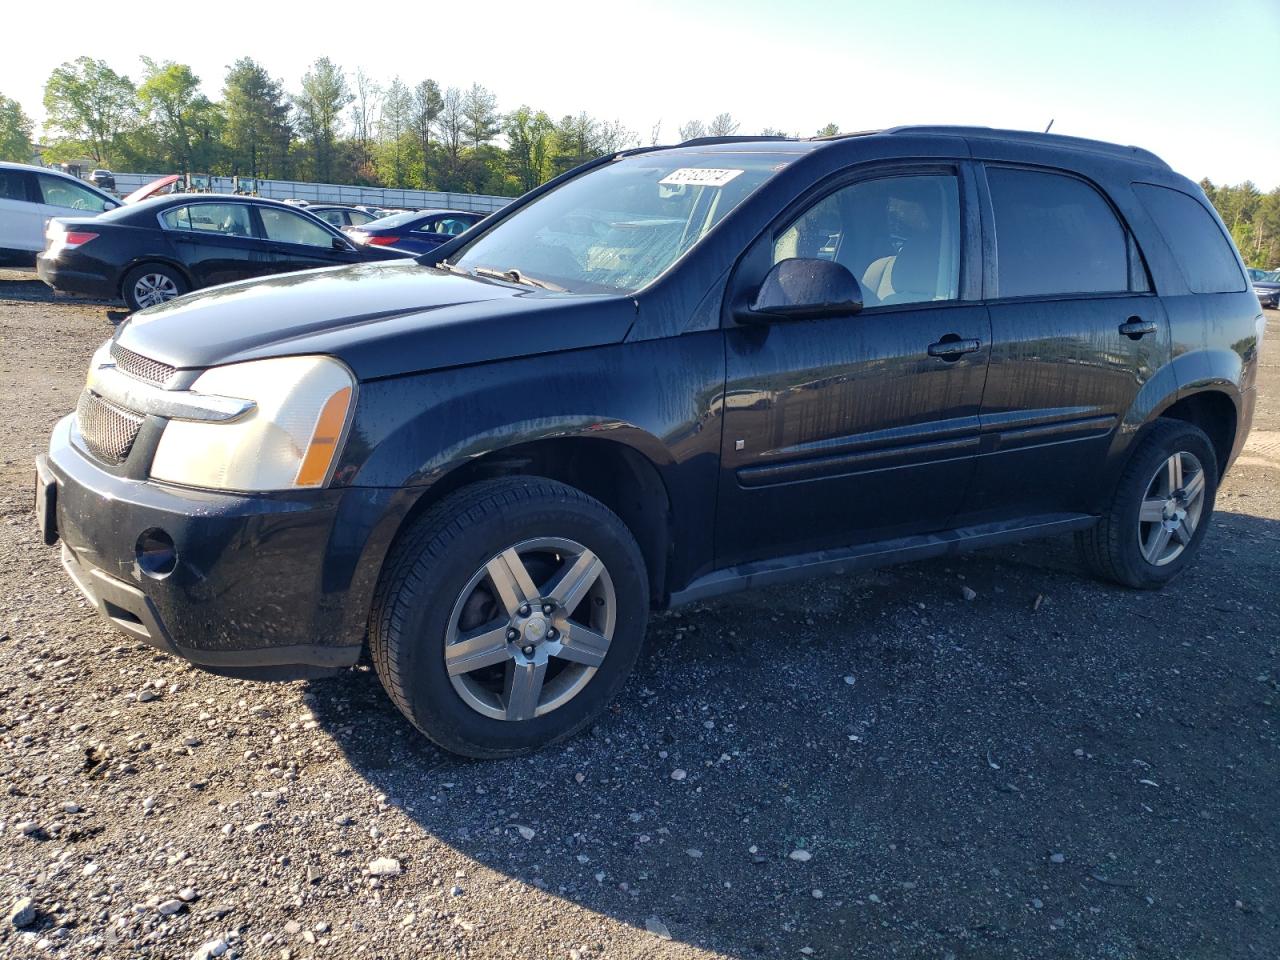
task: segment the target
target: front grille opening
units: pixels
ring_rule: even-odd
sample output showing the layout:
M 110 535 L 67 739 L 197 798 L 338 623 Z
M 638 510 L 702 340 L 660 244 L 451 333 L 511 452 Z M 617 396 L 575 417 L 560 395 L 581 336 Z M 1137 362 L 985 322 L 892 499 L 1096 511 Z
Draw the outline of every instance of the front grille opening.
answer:
M 118 408 L 86 388 L 82 393 L 76 409 L 77 424 L 81 435 L 90 452 L 99 459 L 110 464 L 120 464 L 128 457 L 143 422 L 143 417 Z
M 107 600 L 103 601 L 106 614 L 110 619 L 128 624 L 145 629 L 145 626 L 140 618 L 134 613 Z
M 148 358 L 121 346 L 113 341 L 110 348 L 110 353 L 119 370 L 131 376 L 163 387 L 176 372 L 176 367 Z

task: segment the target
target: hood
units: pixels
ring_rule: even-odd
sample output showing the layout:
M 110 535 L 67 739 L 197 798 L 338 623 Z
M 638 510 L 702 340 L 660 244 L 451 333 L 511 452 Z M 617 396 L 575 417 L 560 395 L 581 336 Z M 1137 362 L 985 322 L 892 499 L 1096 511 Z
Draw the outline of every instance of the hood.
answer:
M 635 301 L 619 296 L 575 296 L 458 275 L 406 259 L 286 274 L 210 288 L 134 314 L 120 327 L 116 341 L 129 350 L 183 369 L 287 355 L 328 354 L 344 360 L 360 380 L 619 342 L 625 337 L 636 315 Z
M 1255 289 L 1275 290 L 1280 289 L 1280 281 L 1266 280 L 1258 280 L 1250 282 Z

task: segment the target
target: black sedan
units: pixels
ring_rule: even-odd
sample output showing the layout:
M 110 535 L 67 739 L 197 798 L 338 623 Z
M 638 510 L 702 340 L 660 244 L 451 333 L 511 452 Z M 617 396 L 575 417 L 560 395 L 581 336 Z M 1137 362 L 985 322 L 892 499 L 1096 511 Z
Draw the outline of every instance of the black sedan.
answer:
M 1273 271 L 1269 272 L 1250 270 L 1253 289 L 1263 307 L 1274 309 L 1280 308 L 1280 271 Z
M 405 256 L 401 253 L 353 243 L 330 225 L 300 209 L 261 198 L 199 194 L 160 197 L 125 206 L 93 218 L 57 218 L 49 221 L 44 252 L 37 259 L 38 276 L 53 289 L 111 299 L 122 297 L 133 311 L 161 303 L 194 289 L 271 274 Z
M 487 214 L 465 211 L 436 209 L 395 214 L 372 222 L 363 226 L 346 228 L 347 234 L 360 244 L 397 250 L 404 254 L 419 255 L 427 252 L 461 234 L 484 218 Z

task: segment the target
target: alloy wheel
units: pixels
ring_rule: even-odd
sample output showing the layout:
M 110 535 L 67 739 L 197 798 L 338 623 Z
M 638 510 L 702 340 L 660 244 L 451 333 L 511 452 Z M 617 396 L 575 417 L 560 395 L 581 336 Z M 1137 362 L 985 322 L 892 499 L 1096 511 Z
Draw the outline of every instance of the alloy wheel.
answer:
M 149 273 L 139 277 L 134 286 L 134 298 L 141 307 L 149 307 L 172 299 L 178 296 L 179 292 L 176 284 L 171 277 L 161 273 Z
M 1179 557 L 1191 542 L 1202 516 L 1205 501 L 1206 481 L 1203 466 L 1195 455 L 1186 451 L 1179 451 L 1170 456 L 1157 470 L 1149 483 L 1139 511 L 1137 536 L 1140 548 L 1145 559 L 1154 566 L 1164 566 Z
M 602 561 L 586 547 L 570 539 L 545 537 L 517 543 L 494 556 L 472 575 L 454 604 L 446 632 L 444 658 L 451 683 L 463 701 L 474 710 L 495 720 L 520 721 L 542 716 L 568 703 L 584 689 L 607 656 L 615 625 L 618 604 L 613 583 Z

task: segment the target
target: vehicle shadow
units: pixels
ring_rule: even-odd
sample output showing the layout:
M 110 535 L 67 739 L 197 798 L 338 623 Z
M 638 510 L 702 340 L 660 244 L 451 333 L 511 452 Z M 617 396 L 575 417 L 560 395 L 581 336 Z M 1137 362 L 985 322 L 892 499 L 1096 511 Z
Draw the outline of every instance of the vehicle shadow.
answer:
M 1280 521 L 1220 512 L 1196 567 L 1158 594 L 1128 591 L 1085 578 L 1068 541 L 1045 541 L 703 603 L 655 618 L 636 674 L 615 706 L 587 735 L 532 756 L 501 762 L 471 762 L 437 751 L 398 715 L 367 666 L 311 685 L 317 715 L 357 772 L 428 833 L 524 889 L 510 894 L 543 917 L 538 897 L 564 900 L 643 930 L 655 918 L 680 942 L 740 958 L 804 955 L 957 957 L 1241 954 L 1276 937 L 1276 896 L 1278 808 L 1275 639 L 1280 633 L 1280 604 L 1270 587 L 1280 575 Z

